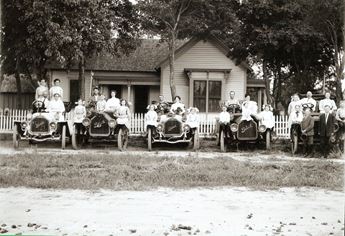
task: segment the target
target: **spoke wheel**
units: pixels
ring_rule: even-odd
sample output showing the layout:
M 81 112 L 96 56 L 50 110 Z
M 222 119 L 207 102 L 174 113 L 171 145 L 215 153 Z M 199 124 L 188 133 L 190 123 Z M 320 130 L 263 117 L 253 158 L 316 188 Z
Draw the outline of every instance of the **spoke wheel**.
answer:
M 270 150 L 271 148 L 271 132 L 272 131 L 268 130 L 266 132 L 266 150 Z
M 14 124 L 13 131 L 13 146 L 16 150 L 19 146 L 19 138 L 18 129 L 18 125 L 16 124 Z
M 62 129 L 61 140 L 61 148 L 64 149 L 65 149 L 66 145 L 66 125 L 63 125 Z
M 148 151 L 151 151 L 152 149 L 152 131 L 150 127 L 148 130 L 147 144 L 148 146 Z
M 224 136 L 224 132 L 222 129 L 220 136 L 220 148 L 221 152 L 226 152 L 225 140 Z

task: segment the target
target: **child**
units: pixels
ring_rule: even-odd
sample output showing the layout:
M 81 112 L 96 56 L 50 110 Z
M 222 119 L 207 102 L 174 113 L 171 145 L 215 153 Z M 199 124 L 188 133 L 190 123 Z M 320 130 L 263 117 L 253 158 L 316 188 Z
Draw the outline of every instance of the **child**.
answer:
M 106 104 L 105 96 L 103 95 L 101 95 L 99 101 L 97 101 L 97 111 L 99 112 L 103 112 L 105 110 Z
M 78 105 L 75 107 L 74 112 L 74 122 L 77 123 L 82 123 L 83 120 L 86 116 L 86 110 L 84 105 L 82 99 L 79 99 L 77 103 Z
M 57 121 L 63 121 L 64 119 L 63 112 L 65 112 L 65 108 L 63 103 L 61 99 L 60 100 L 60 95 L 59 93 L 55 93 L 54 95 L 54 99 L 53 100 L 49 102 L 47 110 L 51 115 L 52 119 L 54 119 Z
M 117 109 L 116 114 L 117 120 L 117 124 L 124 125 L 129 129 L 130 129 L 130 112 L 129 108 L 125 99 L 121 99 L 120 103 L 120 107 Z
M 272 130 L 274 129 L 275 121 L 273 113 L 271 110 L 271 106 L 267 104 L 265 105 L 264 106 L 264 111 L 261 112 L 259 118 L 260 116 L 261 124 L 267 126 L 265 127 Z
M 228 137 L 228 133 L 230 121 L 231 120 L 230 115 L 227 111 L 227 108 L 224 104 L 222 107 L 222 111 L 219 115 L 219 137 L 221 133 L 222 130 L 224 133 L 226 138 Z
M 155 126 L 156 128 L 158 123 L 157 124 L 158 115 L 156 111 L 155 110 L 155 105 L 152 104 L 148 106 L 149 111 L 145 114 L 145 121 L 147 129 L 155 130 Z
M 187 116 L 186 125 L 187 123 L 194 132 L 199 126 L 199 121 L 200 121 L 198 113 L 199 111 L 196 107 L 192 107 L 188 110 L 190 111 L 188 115 Z

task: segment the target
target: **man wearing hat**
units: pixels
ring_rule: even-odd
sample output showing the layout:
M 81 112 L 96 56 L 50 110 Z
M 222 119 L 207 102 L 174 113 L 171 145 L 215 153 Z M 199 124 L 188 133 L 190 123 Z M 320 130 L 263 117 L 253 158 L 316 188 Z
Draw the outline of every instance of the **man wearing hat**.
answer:
M 328 158 L 327 157 L 330 151 L 331 146 L 330 145 L 330 139 L 334 131 L 334 125 L 336 121 L 334 116 L 332 115 L 331 110 L 331 106 L 328 104 L 323 105 L 324 113 L 320 114 L 319 128 L 320 134 L 320 145 L 322 153 L 324 158 Z
M 303 119 L 301 123 L 301 129 L 303 140 L 304 151 L 304 155 L 307 156 L 312 154 L 312 150 L 314 131 L 314 120 L 312 116 L 311 115 L 311 108 L 307 107 L 306 109 L 305 107 L 304 115 Z
M 60 86 L 60 79 L 56 78 L 55 80 L 54 78 L 54 85 L 50 88 L 49 93 L 51 101 L 52 100 L 54 96 L 54 94 L 58 93 L 60 95 L 60 99 L 63 100 L 63 90 Z

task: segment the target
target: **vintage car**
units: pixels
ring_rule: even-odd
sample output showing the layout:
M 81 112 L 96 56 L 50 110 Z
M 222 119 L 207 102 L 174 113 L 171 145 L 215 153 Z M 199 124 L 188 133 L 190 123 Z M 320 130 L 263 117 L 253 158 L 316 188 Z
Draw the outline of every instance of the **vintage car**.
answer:
M 73 131 L 71 136 L 72 140 L 72 147 L 75 149 L 80 149 L 81 145 L 90 141 L 97 141 L 95 140 L 104 141 L 117 141 L 117 145 L 120 151 L 124 151 L 127 147 L 128 141 L 128 134 L 129 132 L 126 126 L 124 125 L 117 124 L 116 119 L 113 113 L 104 112 L 88 111 L 86 118 L 82 120 L 82 123 L 73 123 Z
M 303 138 L 304 140 L 305 136 L 301 134 L 301 129 L 300 124 L 295 124 L 291 126 L 290 135 L 291 133 L 291 151 L 292 155 L 296 154 L 298 152 L 299 148 L 303 143 Z M 319 105 L 319 101 L 325 97 L 322 95 L 314 95 L 313 97 L 316 101 L 317 103 L 315 111 L 311 113 L 312 118 L 313 116 L 314 122 L 314 140 L 313 138 L 314 145 L 316 145 L 320 143 L 319 127 L 319 119 L 320 115 L 318 105 Z M 334 127 L 334 131 L 332 135 L 330 140 L 333 146 L 337 143 L 337 133 L 339 130 L 339 124 L 335 122 Z M 312 109 L 314 108 L 314 104 L 303 104 L 303 109 L 308 107 Z M 302 98 L 306 95 L 302 94 L 301 96 Z
M 54 117 L 49 113 L 45 111 L 43 102 L 37 100 L 33 102 L 33 113 L 28 114 L 25 121 L 14 121 L 13 132 L 13 144 L 14 148 L 18 148 L 20 141 L 26 140 L 30 142 L 58 141 L 61 142 L 61 147 L 63 150 L 66 146 L 66 137 L 69 137 L 69 131 L 67 123 L 65 120 L 61 121 L 58 117 Z
M 242 120 L 242 113 L 241 109 L 239 105 L 233 104 L 229 105 L 227 110 L 230 114 L 230 126 L 228 131 L 221 130 L 219 134 L 219 143 L 221 152 L 226 152 L 227 148 L 234 145 L 238 146 L 239 143 L 251 142 L 252 143 L 265 143 L 266 149 L 271 149 L 272 130 L 261 124 L 256 117 L 252 116 L 252 119 L 248 120 Z M 226 135 L 225 132 L 229 132 Z
M 199 149 L 199 134 L 197 128 L 193 129 L 186 123 L 186 117 L 181 115 L 170 112 L 166 114 L 159 112 L 158 123 L 157 127 L 151 126 L 147 128 L 147 140 L 148 150 L 151 151 L 153 143 L 165 143 L 174 144 L 178 143 L 193 144 L 193 150 Z

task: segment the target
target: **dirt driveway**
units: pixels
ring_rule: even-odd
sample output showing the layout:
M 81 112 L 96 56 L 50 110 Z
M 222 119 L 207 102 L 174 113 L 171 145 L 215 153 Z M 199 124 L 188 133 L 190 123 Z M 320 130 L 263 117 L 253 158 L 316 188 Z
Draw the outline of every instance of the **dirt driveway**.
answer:
M 111 191 L 101 190 L 96 192 L 73 190 L 44 190 L 21 188 L 5 188 L 0 190 L 0 222 L 3 228 L 8 230 L 12 234 L 16 233 L 42 235 L 186 235 L 302 235 L 344 235 L 344 195 L 340 192 L 309 188 L 296 189 L 288 188 L 272 191 L 253 191 L 246 188 L 225 188 L 184 190 L 160 189 L 153 191 Z

